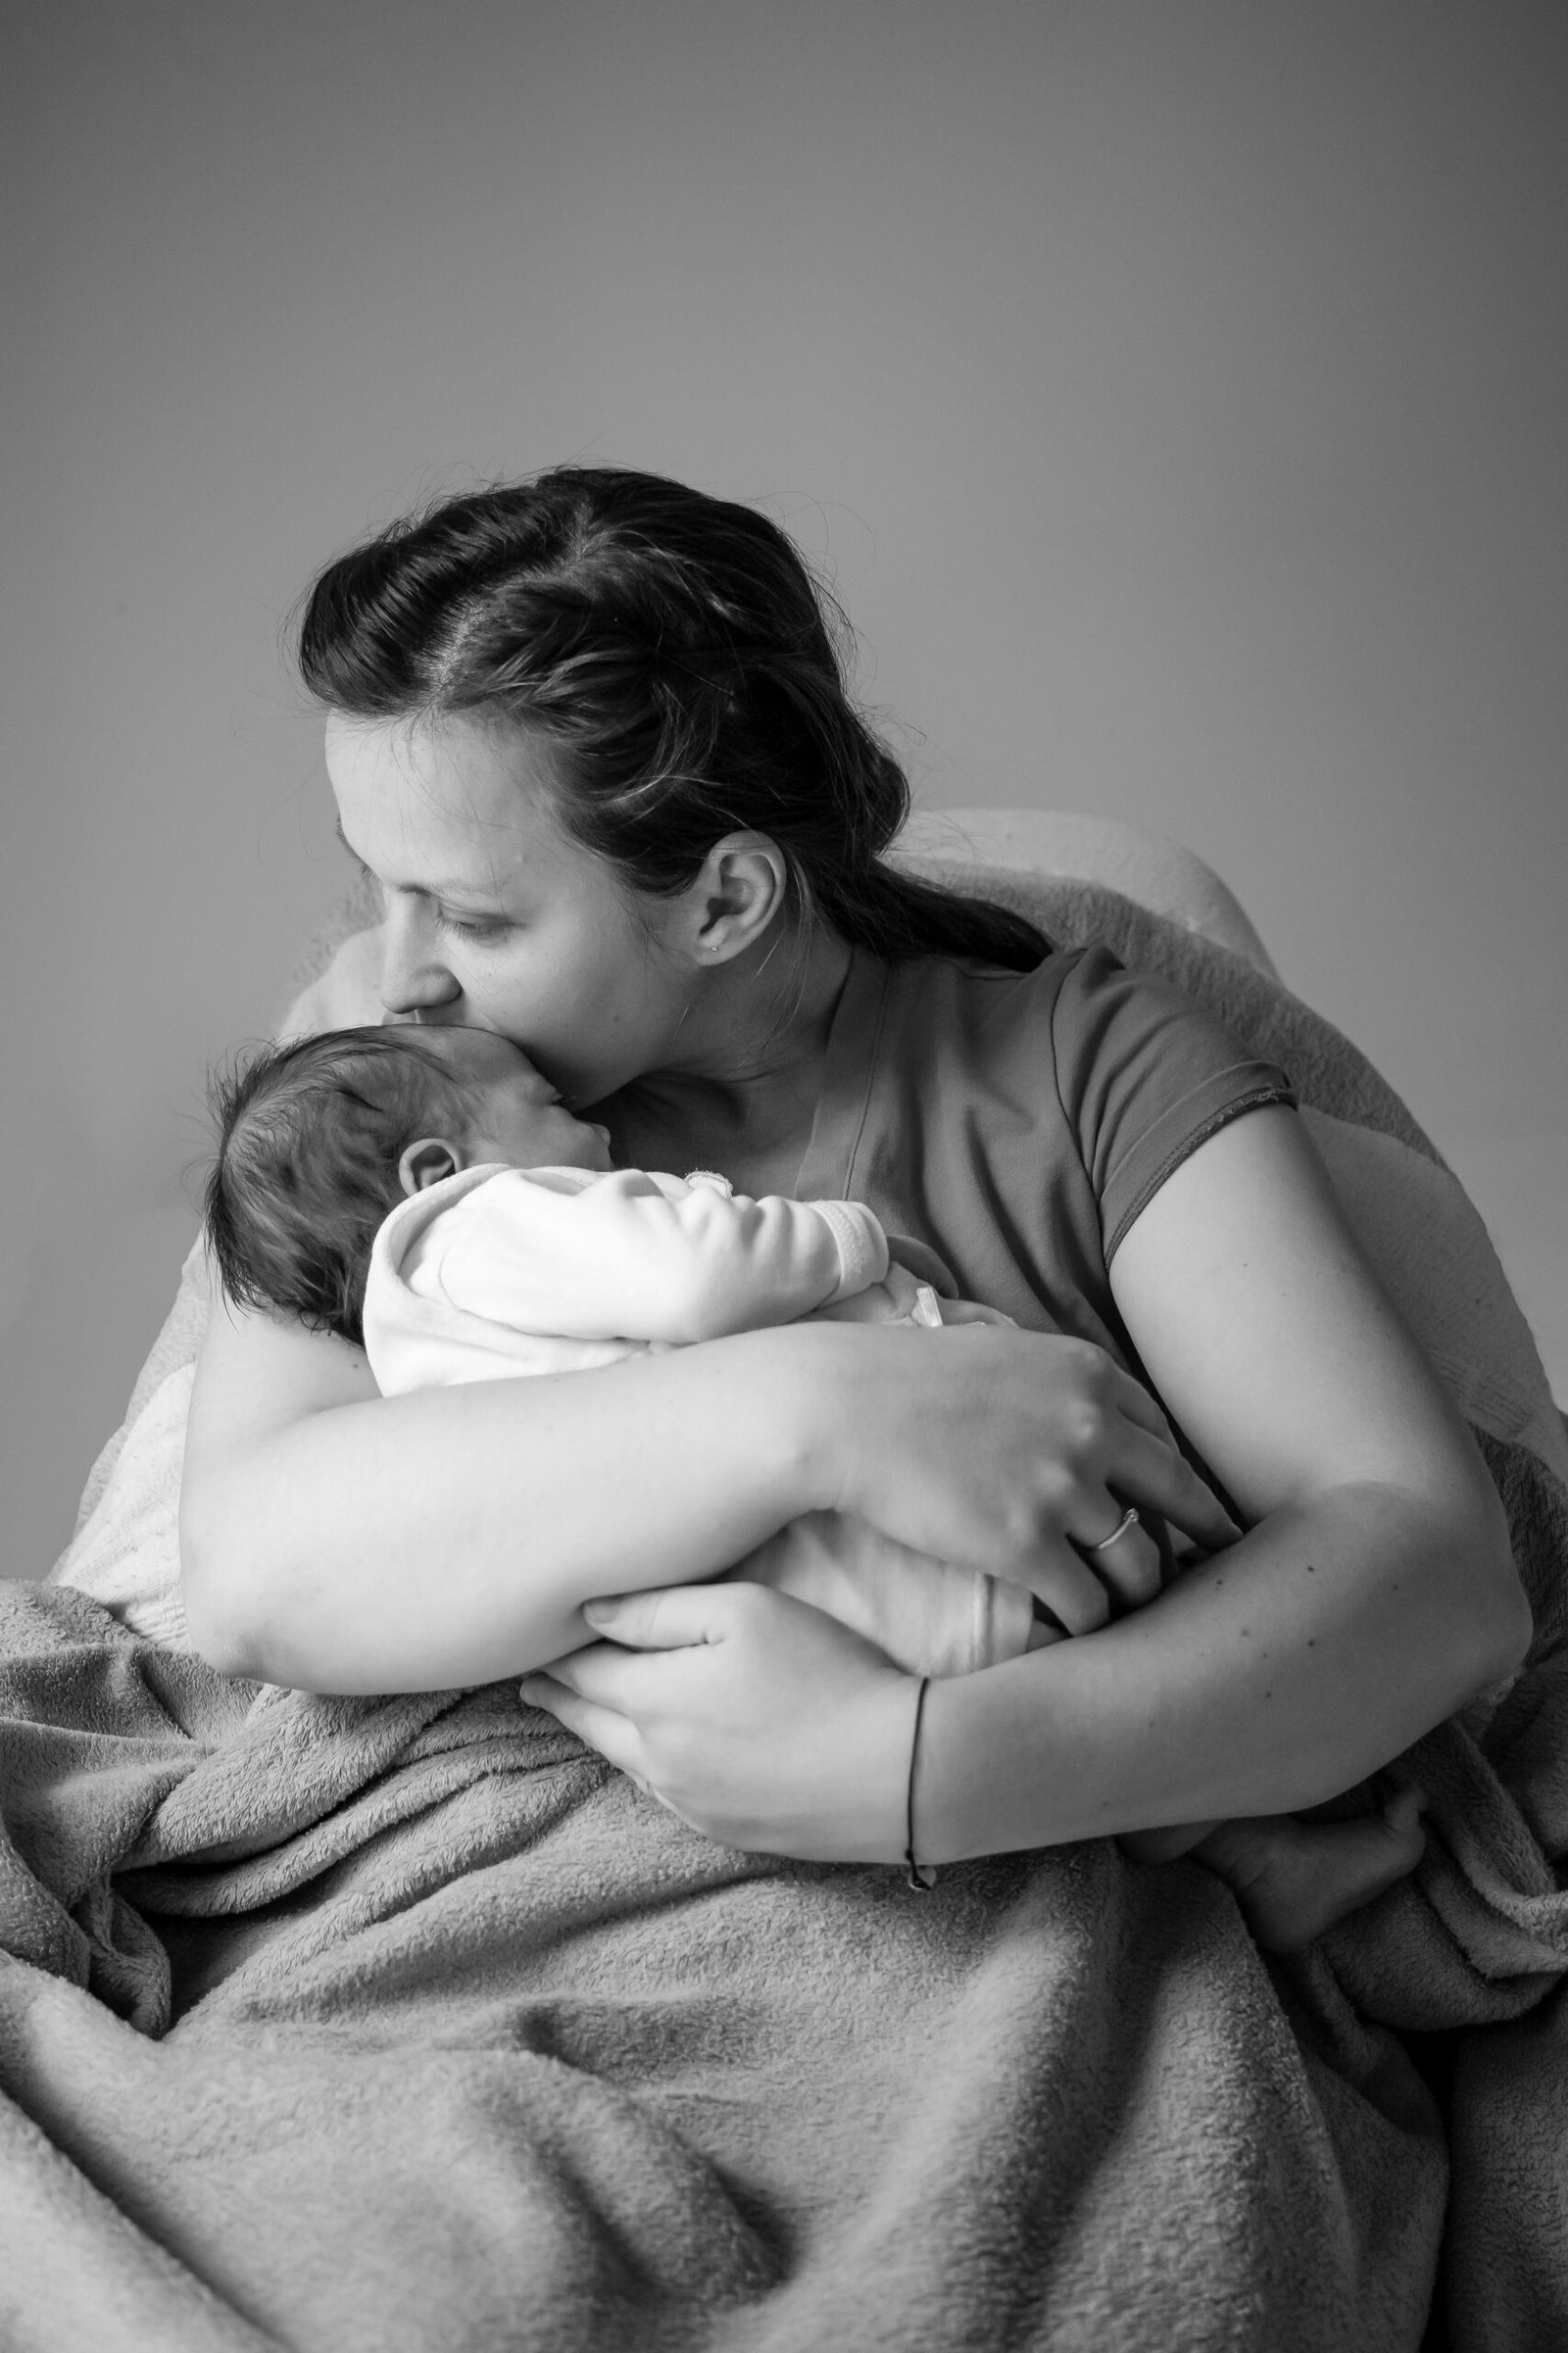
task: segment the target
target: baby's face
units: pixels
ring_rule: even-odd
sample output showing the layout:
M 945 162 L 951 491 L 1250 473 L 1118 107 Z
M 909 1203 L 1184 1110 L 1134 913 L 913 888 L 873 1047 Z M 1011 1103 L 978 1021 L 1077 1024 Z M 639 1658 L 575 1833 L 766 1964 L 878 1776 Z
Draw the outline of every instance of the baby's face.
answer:
M 559 1094 L 514 1045 L 495 1032 L 466 1027 L 430 1025 L 418 1031 L 420 1047 L 438 1053 L 462 1079 L 469 1102 L 462 1133 L 449 1140 L 461 1146 L 467 1166 L 494 1161 L 524 1168 L 562 1166 L 608 1172 L 612 1166 L 608 1130 L 576 1119 L 565 1107 Z

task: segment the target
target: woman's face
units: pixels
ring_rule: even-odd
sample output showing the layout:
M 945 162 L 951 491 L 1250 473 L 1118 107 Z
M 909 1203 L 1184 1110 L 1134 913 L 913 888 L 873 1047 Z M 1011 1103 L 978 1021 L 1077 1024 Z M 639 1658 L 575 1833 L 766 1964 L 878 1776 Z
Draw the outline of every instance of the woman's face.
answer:
M 597 1103 L 664 1061 L 690 994 L 677 943 L 685 902 L 631 897 L 610 866 L 567 837 L 554 815 L 546 780 L 548 749 L 521 731 L 457 718 L 420 722 L 358 721 L 334 715 L 327 724 L 326 757 L 344 842 L 383 889 L 387 937 L 381 988 L 388 1013 L 494 1030 L 517 1043 L 571 1103 Z

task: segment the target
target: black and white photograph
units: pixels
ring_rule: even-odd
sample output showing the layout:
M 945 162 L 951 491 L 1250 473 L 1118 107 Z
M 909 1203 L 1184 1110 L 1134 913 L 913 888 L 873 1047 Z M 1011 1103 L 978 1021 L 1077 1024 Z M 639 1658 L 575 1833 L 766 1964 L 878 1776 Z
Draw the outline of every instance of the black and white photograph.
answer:
M 0 1258 L 0 2353 L 1560 2353 L 1568 2344 L 1568 10 L 1535 0 L 0 0 L 4 1249 Z

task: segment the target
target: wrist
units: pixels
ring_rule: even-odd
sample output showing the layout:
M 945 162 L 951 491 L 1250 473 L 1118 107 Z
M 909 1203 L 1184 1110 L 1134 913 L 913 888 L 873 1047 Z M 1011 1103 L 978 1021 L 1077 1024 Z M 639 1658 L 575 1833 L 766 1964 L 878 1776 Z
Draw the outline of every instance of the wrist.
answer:
M 922 1680 L 892 1667 L 876 1681 L 861 1713 L 854 1759 L 844 1759 L 843 1790 L 854 1816 L 848 1825 L 845 1858 L 904 1868 L 908 1840 L 908 1807 L 911 1762 L 918 1778 L 924 1764 L 913 1743 L 916 1708 Z M 916 1841 L 925 1835 L 916 1811 Z M 917 1843 L 916 1851 L 922 1864 L 928 1859 Z M 926 1691 L 926 1713 L 930 1706 L 930 1688 Z
M 879 1221 L 862 1202 L 830 1200 L 811 1202 L 809 1208 L 826 1224 L 835 1244 L 838 1267 L 837 1283 L 823 1303 L 831 1305 L 858 1295 L 886 1276 L 889 1259 L 887 1240 Z
M 909 1804 L 907 1810 L 913 1856 L 920 1869 L 930 1871 L 961 1859 L 974 1850 L 966 1844 L 952 1817 L 954 1789 L 948 1760 L 952 1730 L 950 1679 L 936 1679 L 928 1687 L 917 1729 L 911 1714 Z
M 921 1866 L 944 1867 L 965 1859 L 1057 1843 L 1065 1837 L 1094 1835 L 1093 1830 L 1060 1822 L 1050 1795 L 1064 1787 L 1057 1760 L 1048 1762 L 1039 1736 L 1049 1722 L 1048 1694 L 1039 1689 L 1046 1658 L 1055 1660 L 1060 1652 L 1054 1648 L 967 1675 L 931 1681 L 920 1727 L 914 1778 L 914 1852 Z
M 936 1886 L 939 1874 L 936 1864 L 922 1856 L 923 1811 L 917 1816 L 917 1786 L 920 1776 L 922 1728 L 932 1678 L 923 1675 L 918 1681 L 913 1707 L 906 1793 L 904 1861 L 906 1881 L 912 1890 L 929 1891 Z

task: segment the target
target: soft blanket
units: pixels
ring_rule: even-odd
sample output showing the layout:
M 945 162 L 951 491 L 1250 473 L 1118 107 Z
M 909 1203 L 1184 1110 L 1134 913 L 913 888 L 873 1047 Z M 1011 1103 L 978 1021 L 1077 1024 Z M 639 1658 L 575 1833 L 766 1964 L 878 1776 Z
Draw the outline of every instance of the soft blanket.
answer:
M 1480 1222 L 1408 1115 L 1352 1048 L 1252 964 L 1102 890 L 979 877 L 1064 942 L 1100 932 L 1130 960 L 1171 973 L 1293 1074 L 1351 1219 L 1478 1430 L 1506 1501 L 1539 1630 L 1525 1673 L 1422 1742 L 1412 1761 L 1431 1797 L 1429 1853 L 1417 1876 L 1297 1963 L 1264 1965 L 1221 1885 L 1194 1865 L 1139 1870 L 1102 1843 L 960 1867 L 926 1897 L 889 1872 L 783 1864 L 708 1845 L 500 1685 L 476 1691 L 344 1701 L 226 1683 L 73 1588 L 113 1586 L 121 1610 L 164 1607 L 185 1384 L 204 1306 L 194 1263 L 55 1585 L 0 1591 L 0 2344 L 22 2348 L 508 2348 L 937 2349 L 1404 2348 L 1421 2344 L 1447 2230 L 1441 2306 L 1459 2353 L 1568 2343 L 1567 1742 L 1568 1446 Z M 354 1019 L 355 949 L 317 1006 Z M 1408 2052 L 1441 2049 L 1447 2121 Z

